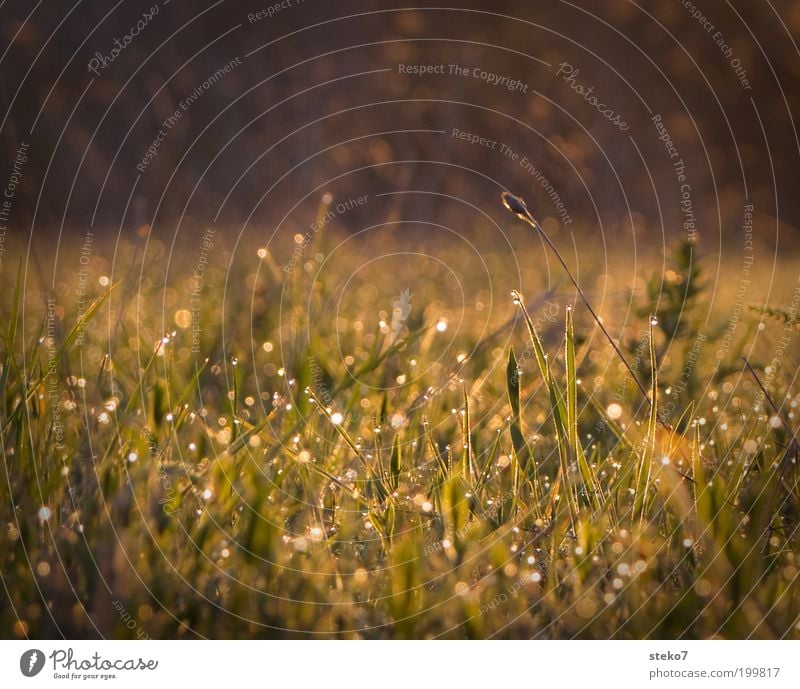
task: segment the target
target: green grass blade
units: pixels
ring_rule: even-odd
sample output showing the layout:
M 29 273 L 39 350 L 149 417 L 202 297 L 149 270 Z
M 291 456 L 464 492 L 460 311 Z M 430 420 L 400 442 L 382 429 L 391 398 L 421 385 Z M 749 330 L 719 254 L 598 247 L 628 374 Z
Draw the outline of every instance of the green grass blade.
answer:
M 650 481 L 654 456 L 656 436 L 656 426 L 658 422 L 658 408 L 657 397 L 658 371 L 653 333 L 653 320 L 651 319 L 649 327 L 649 342 L 650 362 L 652 374 L 651 399 L 645 443 L 640 455 L 640 460 L 637 467 L 635 483 L 634 503 L 632 517 L 634 523 L 642 523 L 646 517 L 650 487 Z
M 587 460 L 579 439 L 577 412 L 577 376 L 575 356 L 573 313 L 572 307 L 568 306 L 566 310 L 566 320 L 565 324 L 566 334 L 565 355 L 567 391 L 567 403 L 566 407 L 568 436 L 570 448 L 577 461 L 582 480 L 591 506 L 596 512 L 602 508 L 602 494 L 599 482 L 592 467 Z

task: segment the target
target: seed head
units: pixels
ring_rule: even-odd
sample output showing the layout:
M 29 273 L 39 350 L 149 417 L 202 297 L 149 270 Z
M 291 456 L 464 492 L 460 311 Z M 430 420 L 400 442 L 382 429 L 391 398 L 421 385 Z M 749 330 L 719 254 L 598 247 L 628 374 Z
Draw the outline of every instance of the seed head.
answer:
M 520 198 L 506 191 L 501 193 L 501 198 L 504 206 L 510 211 L 516 215 L 525 218 L 530 217 L 530 214 L 524 201 Z

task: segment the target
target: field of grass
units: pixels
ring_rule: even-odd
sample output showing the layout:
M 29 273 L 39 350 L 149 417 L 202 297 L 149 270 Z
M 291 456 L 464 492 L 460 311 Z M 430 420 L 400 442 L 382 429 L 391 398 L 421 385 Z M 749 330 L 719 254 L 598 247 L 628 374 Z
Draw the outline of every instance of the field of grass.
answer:
M 497 207 L 502 230 L 447 237 L 441 228 L 414 227 L 354 237 L 335 219 L 328 224 L 321 204 L 317 230 L 265 247 L 253 238 L 205 229 L 175 243 L 143 234 L 123 241 L 80 237 L 63 245 L 53 272 L 51 247 L 40 247 L 37 262 L 21 247 L 9 247 L 3 264 L 0 372 L 3 471 L 0 492 L 1 634 L 14 637 L 219 638 L 314 637 L 377 638 L 800 638 L 800 489 L 797 458 L 797 277 L 787 264 L 740 289 L 741 258 L 714 256 L 707 247 L 674 241 L 667 251 L 629 256 L 584 233 L 554 232 L 552 236 L 625 359 L 618 357 L 553 254 L 531 229 Z

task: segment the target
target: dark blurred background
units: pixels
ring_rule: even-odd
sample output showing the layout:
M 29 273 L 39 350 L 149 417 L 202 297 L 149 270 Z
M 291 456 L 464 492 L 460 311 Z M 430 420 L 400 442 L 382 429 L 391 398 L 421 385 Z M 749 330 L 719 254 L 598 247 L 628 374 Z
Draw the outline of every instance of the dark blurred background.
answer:
M 524 193 L 543 218 L 563 219 L 544 185 L 497 149 L 453 138 L 453 127 L 504 144 L 530 159 L 561 199 L 576 229 L 602 228 L 612 236 L 638 224 L 676 234 L 682 233 L 681 188 L 651 117 L 659 113 L 684 163 L 700 234 L 717 241 L 741 231 L 742 207 L 750 198 L 760 227 L 771 235 L 797 225 L 800 200 L 797 193 L 798 141 L 794 115 L 798 110 L 800 3 L 784 0 L 735 2 L 666 0 L 592 2 L 465 0 L 452 9 L 400 9 L 404 3 L 295 0 L 276 3 L 151 0 L 144 2 L 30 2 L 7 0 L 0 9 L 0 99 L 3 157 L 0 183 L 12 178 L 19 145 L 30 144 L 7 224 L 10 232 L 47 238 L 60 231 L 133 232 L 172 232 L 176 223 L 229 226 L 243 221 L 269 228 L 286 216 L 306 224 L 322 193 L 329 190 L 338 198 L 411 189 L 454 195 L 494 214 L 500 187 Z M 473 76 L 398 74 L 398 64 L 456 64 L 520 81 L 514 91 Z M 413 198 L 415 215 L 458 224 L 458 208 L 430 196 Z M 574 89 L 589 88 L 630 127 L 623 132 Z M 197 98 L 170 127 L 167 120 L 193 92 Z M 556 73 L 563 61 L 579 72 L 572 83 Z M 162 129 L 156 157 L 141 164 Z M 227 65 L 228 73 L 210 83 L 205 80 Z M 390 213 L 409 214 L 399 199 Z M 114 57 L 115 38 L 124 46 Z

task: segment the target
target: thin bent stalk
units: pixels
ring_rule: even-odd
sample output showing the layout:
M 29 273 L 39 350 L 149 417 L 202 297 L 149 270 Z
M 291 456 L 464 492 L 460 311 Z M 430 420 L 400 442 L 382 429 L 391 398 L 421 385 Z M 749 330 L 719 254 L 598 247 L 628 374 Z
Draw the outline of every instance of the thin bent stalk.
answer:
M 645 444 L 636 472 L 634 502 L 632 521 L 641 525 L 644 521 L 647 511 L 653 458 L 655 449 L 657 416 L 657 386 L 658 374 L 653 333 L 653 325 L 651 319 L 649 334 L 650 340 L 649 344 L 652 375 L 651 402 Z
M 520 306 L 531 340 L 539 369 L 550 397 L 552 415 L 556 430 L 556 438 L 560 463 L 559 475 L 554 483 L 551 492 L 551 504 L 547 511 L 555 514 L 554 506 L 559 494 L 557 488 L 560 479 L 567 497 L 571 522 L 574 530 L 579 520 L 579 508 L 576 491 L 569 477 L 569 472 L 572 456 L 566 430 L 567 424 L 565 405 L 561 395 L 551 376 L 548 359 L 538 334 L 525 306 L 524 299 L 519 291 L 513 290 L 512 295 L 514 303 Z

